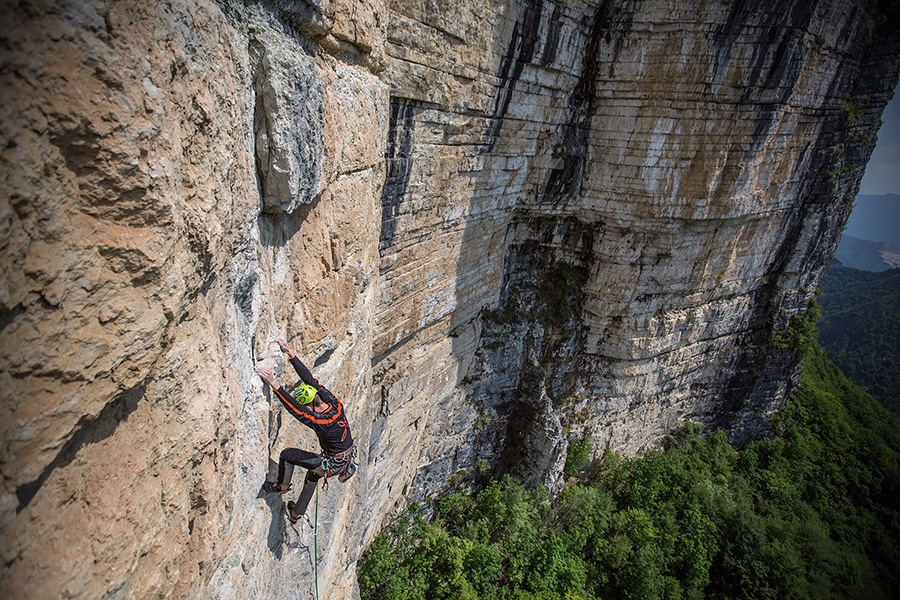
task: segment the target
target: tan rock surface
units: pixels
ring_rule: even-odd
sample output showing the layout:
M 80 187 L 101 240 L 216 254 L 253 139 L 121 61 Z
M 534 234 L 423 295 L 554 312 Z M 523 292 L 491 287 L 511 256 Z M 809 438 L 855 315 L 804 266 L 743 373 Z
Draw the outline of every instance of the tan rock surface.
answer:
M 408 504 L 483 474 L 507 471 L 558 488 L 568 440 L 590 436 L 595 451 L 637 452 L 690 419 L 730 427 L 737 439 L 759 433 L 791 389 L 797 371 L 790 352 L 772 352 L 768 336 L 804 307 L 835 247 L 875 139 L 880 114 L 898 78 L 898 39 L 871 27 L 869 2 L 794 0 L 775 12 L 738 2 L 479 1 L 450 3 L 385 0 L 81 2 L 34 0 L 0 8 L 2 181 L 0 190 L 0 470 L 1 596 L 7 598 L 313 598 L 355 598 L 355 561 L 382 524 Z M 272 339 L 285 334 L 317 376 L 344 401 L 359 449 L 360 473 L 319 493 L 317 529 L 285 520 L 281 498 L 259 492 L 284 446 L 316 447 L 313 435 L 286 414 L 253 373 L 252 356 L 294 383 Z

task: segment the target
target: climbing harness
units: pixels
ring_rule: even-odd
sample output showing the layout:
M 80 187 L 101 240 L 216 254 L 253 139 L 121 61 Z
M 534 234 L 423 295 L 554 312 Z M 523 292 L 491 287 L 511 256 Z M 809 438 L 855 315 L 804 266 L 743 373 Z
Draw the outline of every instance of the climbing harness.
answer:
M 323 453 L 322 467 L 326 481 L 325 484 L 327 486 L 328 479 L 336 475 L 342 483 L 346 483 L 355 473 L 357 469 L 355 462 L 357 451 L 355 445 L 350 448 L 342 452 L 331 454 Z

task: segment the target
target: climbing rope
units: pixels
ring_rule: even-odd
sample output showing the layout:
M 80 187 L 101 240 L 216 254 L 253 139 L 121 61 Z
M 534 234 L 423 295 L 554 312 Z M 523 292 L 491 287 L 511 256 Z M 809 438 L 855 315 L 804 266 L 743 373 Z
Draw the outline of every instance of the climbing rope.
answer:
M 318 579 L 318 562 L 317 539 L 318 517 L 318 510 L 319 502 L 318 503 L 319 490 L 318 483 L 316 488 L 315 511 L 315 523 L 313 531 L 314 543 L 314 553 L 313 557 L 314 563 L 315 591 L 315 596 L 316 600 L 319 600 Z

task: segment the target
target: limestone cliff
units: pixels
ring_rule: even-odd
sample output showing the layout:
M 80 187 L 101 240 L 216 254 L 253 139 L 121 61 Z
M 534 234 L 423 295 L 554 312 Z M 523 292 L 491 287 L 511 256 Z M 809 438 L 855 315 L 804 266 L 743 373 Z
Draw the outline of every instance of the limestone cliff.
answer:
M 871 0 L 720 1 L 548 0 L 425 2 L 409 0 L 29 1 L 1 5 L 2 183 L 0 190 L 0 377 L 2 597 L 311 598 L 317 561 L 320 597 L 353 598 L 356 562 L 365 545 L 393 513 L 477 472 L 506 472 L 558 488 L 568 440 L 589 437 L 595 451 L 637 452 L 689 419 L 730 427 L 736 440 L 758 434 L 795 384 L 795 356 L 770 344 L 771 334 L 804 308 L 837 245 L 900 67 L 896 3 Z M 320 492 L 317 543 L 308 524 L 287 524 L 279 498 L 259 492 L 283 446 L 316 447 L 313 435 L 284 414 L 253 372 L 253 358 L 281 373 L 285 364 L 271 340 L 285 334 L 319 378 L 344 400 L 359 448 L 360 473 Z

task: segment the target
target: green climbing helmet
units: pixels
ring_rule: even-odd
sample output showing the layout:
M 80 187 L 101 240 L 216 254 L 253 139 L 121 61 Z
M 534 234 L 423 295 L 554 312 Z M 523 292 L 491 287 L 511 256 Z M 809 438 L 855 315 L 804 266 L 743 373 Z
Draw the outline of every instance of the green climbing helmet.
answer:
M 312 403 L 317 393 L 317 389 L 313 386 L 306 384 L 301 384 L 294 392 L 294 396 L 298 403 L 305 405 Z

